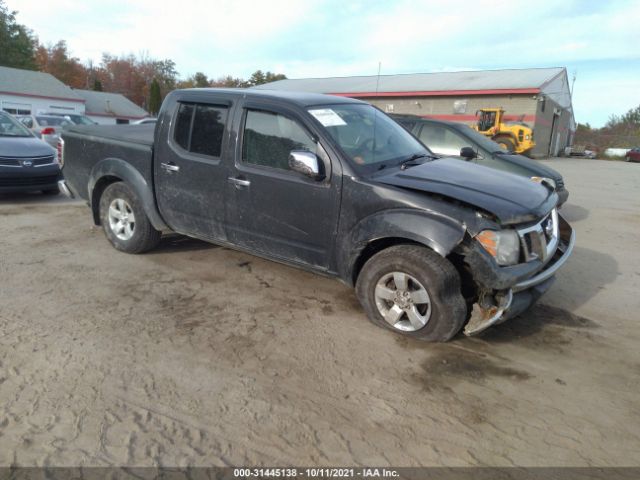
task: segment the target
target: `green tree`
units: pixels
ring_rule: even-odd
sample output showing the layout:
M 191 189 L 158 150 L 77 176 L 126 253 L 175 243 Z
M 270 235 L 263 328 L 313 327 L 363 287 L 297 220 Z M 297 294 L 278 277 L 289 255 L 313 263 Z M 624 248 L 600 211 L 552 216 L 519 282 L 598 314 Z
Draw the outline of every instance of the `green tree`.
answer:
M 209 80 L 205 74 L 201 72 L 196 72 L 193 77 L 194 85 L 197 88 L 204 88 L 209 86 L 210 84 Z
M 155 78 L 154 78 L 150 85 L 149 106 L 149 112 L 156 116 L 159 111 L 162 102 L 162 98 L 159 81 Z
M 261 70 L 256 70 L 245 83 L 245 86 L 249 87 L 259 85 L 288 78 L 283 74 L 277 74 L 269 71 L 265 72 Z
M 0 0 L 0 65 L 9 67 L 35 70 L 37 66 L 34 58 L 36 41 L 31 31 L 23 25 L 16 23 L 16 11 L 9 11 L 3 0 Z
M 210 85 L 213 87 L 226 88 L 241 88 L 247 85 L 243 79 L 234 77 L 227 75 L 211 81 Z

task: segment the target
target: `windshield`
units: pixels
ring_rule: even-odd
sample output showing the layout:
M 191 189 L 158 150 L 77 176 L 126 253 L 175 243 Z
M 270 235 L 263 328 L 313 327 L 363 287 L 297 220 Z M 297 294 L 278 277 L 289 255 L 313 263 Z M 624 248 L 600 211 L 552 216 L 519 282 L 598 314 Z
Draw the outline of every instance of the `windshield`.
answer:
M 385 166 L 397 164 L 417 155 L 432 156 L 431 152 L 426 148 L 400 125 L 379 110 L 370 105 L 352 104 L 311 107 L 309 111 L 325 128 L 347 156 L 356 166 L 381 168 Z
M 500 145 L 489 138 L 466 125 L 462 125 L 456 128 L 481 148 L 485 150 L 490 153 L 501 153 L 508 154 L 509 152 L 501 147 Z
M 96 124 L 92 120 L 85 116 L 81 115 L 70 115 L 68 116 L 71 120 L 71 121 L 77 125 L 94 125 Z
M 37 116 L 36 119 L 40 126 L 62 126 L 73 125 L 70 121 L 62 117 L 48 116 Z
M 8 115 L 0 112 L 0 136 L 7 137 L 31 137 L 33 136 L 29 130 L 19 122 Z

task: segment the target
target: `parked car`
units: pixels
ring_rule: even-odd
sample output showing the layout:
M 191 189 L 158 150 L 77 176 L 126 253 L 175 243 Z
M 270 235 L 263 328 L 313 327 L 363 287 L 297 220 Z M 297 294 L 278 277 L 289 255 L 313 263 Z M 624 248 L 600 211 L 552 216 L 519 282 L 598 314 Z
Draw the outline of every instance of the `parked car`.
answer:
M 45 142 L 35 137 L 33 133 L 9 114 L 0 111 L 0 192 L 41 191 L 46 194 L 59 194 L 58 185 L 60 178 L 60 168 L 56 158 L 56 151 Z
M 432 151 L 441 156 L 458 156 L 462 159 L 500 170 L 528 177 L 537 181 L 544 181 L 556 188 L 560 200 L 559 205 L 564 204 L 568 198 L 569 193 L 566 188 L 562 175 L 552 168 L 541 164 L 524 156 L 506 151 L 497 143 L 464 124 L 433 119 L 427 119 L 412 115 L 390 115 L 407 129 Z
M 196 89 L 174 91 L 164 99 L 157 126 L 70 127 L 62 132 L 63 191 L 88 201 L 95 223 L 102 225 L 107 238 L 117 250 L 137 254 L 156 247 L 163 231 L 170 230 L 338 278 L 353 286 L 371 322 L 417 339 L 446 342 L 464 327 L 465 334 L 474 334 L 524 311 L 550 287 L 555 273 L 568 260 L 576 240 L 572 228 L 557 211 L 558 195 L 552 188 L 523 177 L 479 165 L 435 157 L 417 139 L 381 111 L 359 100 L 324 95 L 260 90 Z
M 95 125 L 99 124 L 85 115 L 73 113 L 50 112 L 45 115 L 51 116 L 55 116 L 64 118 L 76 125 Z
M 640 162 L 640 147 L 635 147 L 628 151 L 625 155 L 625 160 L 629 162 Z
M 59 116 L 50 115 L 46 115 L 17 115 L 16 118 L 25 126 L 35 133 L 40 138 L 45 141 L 54 148 L 56 148 L 61 130 L 67 126 L 74 125 L 71 121 Z
M 146 118 L 132 122 L 132 125 L 151 124 L 155 124 L 157 122 L 157 118 Z

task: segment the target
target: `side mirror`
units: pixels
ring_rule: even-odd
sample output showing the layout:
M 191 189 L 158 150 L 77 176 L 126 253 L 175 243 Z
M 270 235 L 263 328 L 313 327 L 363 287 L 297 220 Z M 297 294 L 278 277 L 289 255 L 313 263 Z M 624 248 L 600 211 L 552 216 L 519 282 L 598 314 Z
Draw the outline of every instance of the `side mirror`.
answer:
M 317 181 L 325 179 L 324 166 L 315 153 L 304 150 L 294 150 L 290 152 L 288 159 L 288 164 L 290 169 L 312 179 Z
M 466 146 L 468 147 L 463 147 L 460 151 L 460 156 L 464 158 L 465 160 L 469 161 L 475 158 L 477 158 L 477 154 L 475 150 L 471 147 Z

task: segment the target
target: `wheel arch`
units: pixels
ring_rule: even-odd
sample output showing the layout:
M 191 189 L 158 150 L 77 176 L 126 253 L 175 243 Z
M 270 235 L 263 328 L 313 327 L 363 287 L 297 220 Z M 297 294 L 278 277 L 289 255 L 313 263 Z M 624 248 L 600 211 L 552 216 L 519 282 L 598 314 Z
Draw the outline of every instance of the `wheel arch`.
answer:
M 394 210 L 373 215 L 365 219 L 358 224 L 351 235 L 350 252 L 346 263 L 348 267 L 342 276 L 353 286 L 363 266 L 372 256 L 389 247 L 402 244 L 419 245 L 431 249 L 445 259 L 463 239 L 466 229 L 463 225 L 453 219 L 435 214 L 402 210 Z
M 88 189 L 93 218 L 95 224 L 100 226 L 100 218 L 99 207 L 100 199 L 105 189 L 113 183 L 121 181 L 127 183 L 133 190 L 140 200 L 142 204 L 146 214 L 154 228 L 158 230 L 163 230 L 168 228 L 157 209 L 153 187 L 138 170 L 129 163 L 121 159 L 115 158 L 107 158 L 97 163 L 91 171 Z

